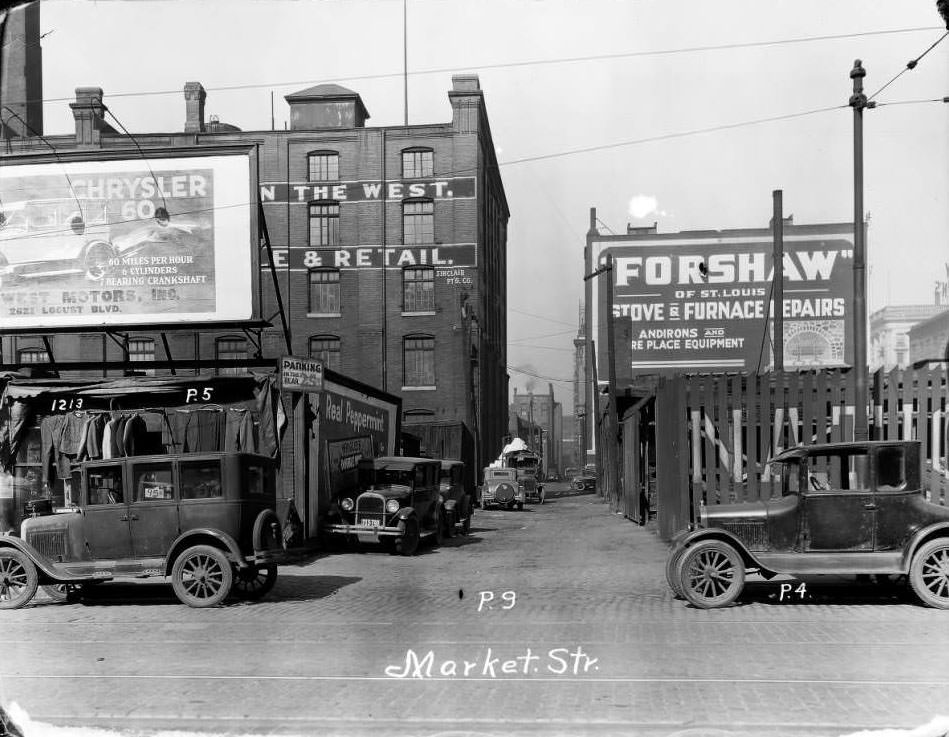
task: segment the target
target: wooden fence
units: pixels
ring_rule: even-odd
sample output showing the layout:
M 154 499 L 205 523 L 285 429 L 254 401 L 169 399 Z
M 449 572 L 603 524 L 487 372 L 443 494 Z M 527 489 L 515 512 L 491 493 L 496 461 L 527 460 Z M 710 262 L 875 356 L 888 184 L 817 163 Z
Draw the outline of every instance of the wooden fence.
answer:
M 658 388 L 655 411 L 657 495 L 660 535 L 666 540 L 690 522 L 701 501 L 708 505 L 765 499 L 781 495 L 780 478 L 772 476 L 768 461 L 784 449 L 797 445 L 852 440 L 854 436 L 854 393 L 852 372 L 839 370 L 817 372 L 691 376 L 663 379 Z M 947 373 L 944 368 L 878 372 L 871 377 L 871 403 L 868 414 L 870 439 L 920 439 L 924 461 L 924 483 L 934 503 L 949 504 L 949 467 L 947 463 Z

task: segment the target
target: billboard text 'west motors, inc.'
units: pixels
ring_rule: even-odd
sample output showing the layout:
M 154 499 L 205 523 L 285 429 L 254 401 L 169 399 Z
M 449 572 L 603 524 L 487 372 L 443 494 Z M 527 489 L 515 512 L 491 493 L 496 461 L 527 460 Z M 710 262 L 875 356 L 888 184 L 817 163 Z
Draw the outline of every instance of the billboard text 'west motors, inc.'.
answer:
M 766 231 L 716 232 L 708 236 L 658 235 L 631 238 L 607 237 L 591 242 L 593 262 L 597 266 L 605 264 L 608 255 L 613 255 L 614 272 L 594 280 L 593 336 L 596 340 L 601 380 L 606 378 L 605 278 L 613 278 L 613 312 L 617 325 L 629 319 L 632 331 L 617 330 L 616 336 L 629 334 L 629 345 L 617 346 L 617 355 L 631 356 L 632 373 L 712 371 L 717 370 L 752 371 L 769 369 L 773 363 L 773 243 Z M 784 368 L 819 368 L 849 365 L 852 358 L 853 237 L 848 225 L 788 226 L 784 239 L 784 297 L 783 302 Z
M 250 163 L 246 154 L 20 164 L 6 163 L 0 171 L 0 328 L 80 326 L 110 324 L 141 325 L 171 321 L 202 322 L 249 319 L 253 312 Z

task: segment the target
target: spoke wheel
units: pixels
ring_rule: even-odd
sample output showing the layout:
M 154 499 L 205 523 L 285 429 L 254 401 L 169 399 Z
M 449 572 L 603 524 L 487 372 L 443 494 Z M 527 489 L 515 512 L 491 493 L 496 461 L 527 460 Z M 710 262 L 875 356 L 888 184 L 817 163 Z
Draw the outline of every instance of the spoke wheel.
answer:
M 727 606 L 735 601 L 743 589 L 745 574 L 744 563 L 740 555 L 730 544 L 717 540 L 704 540 L 688 548 L 681 554 L 677 569 L 677 576 L 682 593 L 689 602 L 699 608 L 711 608 Z
M 269 565 L 239 569 L 234 577 L 232 593 L 239 599 L 248 600 L 258 600 L 267 594 L 275 585 L 278 575 L 277 564 L 269 564 Z
M 87 278 L 94 281 L 100 281 L 110 272 L 110 259 L 114 258 L 114 251 L 107 243 L 101 242 L 97 242 L 90 245 L 86 251 L 85 260 L 85 273 Z
M 685 598 L 682 589 L 678 575 L 678 565 L 681 559 L 683 549 L 673 550 L 668 556 L 665 568 L 666 581 L 673 593 L 673 597 L 680 600 Z
M 398 540 L 396 544 L 397 550 L 401 555 L 408 556 L 414 555 L 418 548 L 420 532 L 417 520 L 412 517 L 404 521 L 404 530 L 402 535 Z
M 927 542 L 921 546 L 913 558 L 910 570 L 910 583 L 914 592 L 927 605 L 935 608 L 949 609 L 949 538 L 941 538 Z
M 187 549 L 176 559 L 172 572 L 172 583 L 174 591 L 179 600 L 191 607 L 200 608 L 216 606 L 222 602 L 230 592 L 233 584 L 233 569 L 223 552 L 216 548 L 205 545 L 199 545 Z
M 14 609 L 23 607 L 32 599 L 36 592 L 38 585 L 38 573 L 35 565 L 24 553 L 14 549 L 2 549 L 0 553 L 0 609 Z

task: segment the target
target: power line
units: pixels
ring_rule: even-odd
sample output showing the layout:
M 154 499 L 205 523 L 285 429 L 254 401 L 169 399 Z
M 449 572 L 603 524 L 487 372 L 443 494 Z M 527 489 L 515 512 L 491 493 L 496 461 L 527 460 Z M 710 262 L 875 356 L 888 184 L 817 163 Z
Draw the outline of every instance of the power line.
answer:
M 535 318 L 549 321 L 557 324 L 568 325 L 566 326 L 577 327 L 570 323 L 539 315 L 527 312 L 508 306 L 508 311 L 509 311 Z
M 462 67 L 433 68 L 407 72 L 412 76 L 469 72 L 473 69 L 486 70 L 573 63 L 642 57 L 659 56 L 795 44 L 876 36 L 940 30 L 940 27 L 912 27 L 914 28 L 893 29 L 781 39 L 644 51 L 628 52 L 512 62 L 502 62 L 490 64 L 475 64 Z M 405 72 L 396 72 L 361 75 L 320 80 L 284 81 L 207 87 L 205 91 L 222 92 L 292 86 L 309 86 L 329 83 L 350 82 L 392 78 L 402 79 Z M 125 97 L 181 94 L 181 89 L 109 93 L 111 97 Z M 53 103 L 73 100 L 71 98 L 45 98 L 17 102 L 40 103 Z
M 714 126 L 705 128 L 660 135 L 650 137 L 588 147 L 500 162 L 498 166 L 507 166 L 579 154 L 612 149 L 621 147 L 672 139 L 712 132 L 735 129 L 747 126 L 802 117 L 835 110 L 848 109 L 850 105 L 836 105 L 801 112 Z
M 507 369 L 514 372 L 530 376 L 534 378 L 561 383 L 572 384 L 574 379 L 560 379 L 542 375 L 516 367 L 509 365 L 508 364 Z
M 578 331 L 579 328 L 567 331 L 561 331 L 553 333 L 547 334 L 538 335 L 534 335 L 529 338 L 518 338 L 515 342 L 526 340 L 533 340 L 545 338 L 550 337 L 557 337 L 565 335 L 575 335 Z
M 894 82 L 907 71 L 915 69 L 921 59 L 933 49 L 949 35 L 949 29 L 945 33 L 916 58 L 909 61 L 904 68 L 872 95 L 867 100 L 868 102 L 872 100 Z

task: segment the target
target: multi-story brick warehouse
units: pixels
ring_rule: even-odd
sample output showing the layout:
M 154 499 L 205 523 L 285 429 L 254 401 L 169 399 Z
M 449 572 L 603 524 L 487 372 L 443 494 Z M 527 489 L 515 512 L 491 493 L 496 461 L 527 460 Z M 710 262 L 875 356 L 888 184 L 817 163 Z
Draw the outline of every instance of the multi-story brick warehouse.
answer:
M 159 179 L 148 162 L 245 152 L 250 162 L 250 230 L 265 233 L 272 248 L 274 271 L 270 270 L 266 249 L 234 243 L 234 259 L 252 257 L 256 271 L 253 317 L 273 323 L 257 335 L 238 324 L 184 325 L 162 334 L 145 322 L 114 331 L 41 330 L 2 337 L 2 363 L 136 360 L 226 359 L 287 354 L 320 357 L 335 371 L 401 397 L 405 421 L 461 420 L 474 432 L 481 459 L 492 458 L 500 446 L 507 422 L 506 321 L 506 231 L 509 212 L 497 164 L 483 96 L 477 75 L 453 76 L 450 123 L 366 128 L 368 113 L 359 95 L 336 85 L 322 85 L 287 96 L 290 107 L 290 130 L 245 131 L 204 116 L 206 92 L 198 82 L 184 85 L 184 130 L 158 133 L 118 132 L 98 88 L 79 88 L 72 107 L 76 135 L 43 136 L 29 125 L 23 138 L 6 138 L 0 151 L 0 166 L 97 162 L 139 159 L 142 169 Z M 85 196 L 110 196 L 92 184 L 80 193 Z M 276 282 L 287 323 L 283 331 Z

